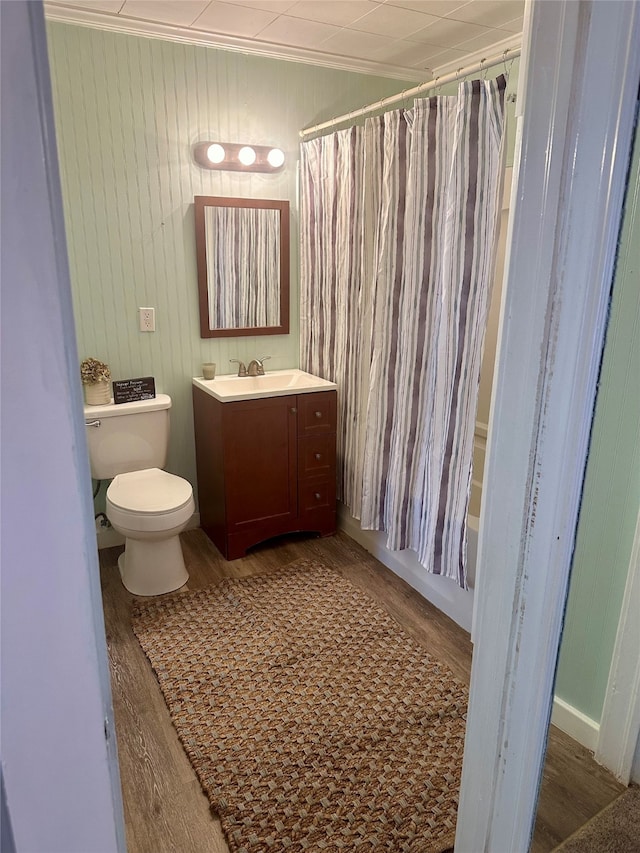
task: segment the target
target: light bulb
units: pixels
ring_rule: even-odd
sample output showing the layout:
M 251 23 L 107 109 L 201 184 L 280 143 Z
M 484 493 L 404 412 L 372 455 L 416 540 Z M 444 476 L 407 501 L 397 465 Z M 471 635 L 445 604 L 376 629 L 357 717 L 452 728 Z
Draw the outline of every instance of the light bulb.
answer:
M 215 143 L 208 147 L 207 152 L 207 156 L 210 162 L 216 164 L 220 163 L 224 160 L 226 155 L 225 150 L 222 145 Z
M 246 166 L 250 166 L 255 162 L 256 158 L 256 153 L 252 147 L 249 146 L 245 146 L 239 150 L 238 156 L 241 163 Z
M 285 158 L 284 152 L 282 150 L 277 148 L 272 148 L 269 152 L 267 159 L 270 165 L 274 168 L 278 168 L 283 165 Z

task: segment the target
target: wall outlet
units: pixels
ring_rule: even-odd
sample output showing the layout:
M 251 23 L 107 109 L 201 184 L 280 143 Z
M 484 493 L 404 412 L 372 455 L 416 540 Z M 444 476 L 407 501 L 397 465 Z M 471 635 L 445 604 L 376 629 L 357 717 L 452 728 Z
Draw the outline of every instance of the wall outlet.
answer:
M 139 307 L 139 328 L 141 332 L 155 332 L 155 309 L 152 307 Z

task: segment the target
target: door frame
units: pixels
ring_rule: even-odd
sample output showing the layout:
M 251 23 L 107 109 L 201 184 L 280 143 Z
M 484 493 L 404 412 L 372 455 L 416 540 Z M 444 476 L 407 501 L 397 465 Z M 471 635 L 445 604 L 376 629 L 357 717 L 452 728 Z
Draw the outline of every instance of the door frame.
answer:
M 595 759 L 614 773 L 623 784 L 628 784 L 633 774 L 633 760 L 640 733 L 640 631 L 637 615 L 640 611 L 640 504 L 637 509 L 636 527 L 630 554 L 629 565 L 615 643 L 595 749 Z M 623 237 L 624 245 L 632 243 L 640 221 L 640 136 L 636 127 L 632 166 L 630 174 L 630 184 L 625 206 L 625 228 L 627 237 Z M 639 768 L 633 781 L 640 781 Z
M 477 624 L 455 853 L 529 849 L 551 709 L 553 687 L 604 339 L 640 79 L 640 4 L 565 0 L 536 2 L 527 4 L 518 95 L 518 122 L 509 237 L 480 526 Z
M 638 652 L 640 645 L 640 623 L 636 615 L 640 612 L 640 512 L 639 508 L 630 562 L 603 709 L 595 755 L 596 761 L 612 771 L 622 784 L 628 784 L 631 777 L 634 757 L 640 734 L 640 656 Z
M 2 849 L 6 850 L 127 851 L 100 583 L 96 536 L 67 257 L 44 16 L 41 2 L 0 2 L 2 105 L 2 369 L 1 373 L 2 617 Z

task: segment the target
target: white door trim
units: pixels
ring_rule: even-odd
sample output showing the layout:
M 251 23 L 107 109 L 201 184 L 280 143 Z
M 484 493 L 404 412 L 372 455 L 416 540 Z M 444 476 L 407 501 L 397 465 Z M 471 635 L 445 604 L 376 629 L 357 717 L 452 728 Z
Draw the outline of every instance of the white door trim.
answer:
M 0 58 L 2 82 L 2 256 L 1 260 L 2 346 L 1 396 L 2 594 L 2 841 L 3 850 L 33 851 L 127 851 L 96 546 L 89 470 L 74 327 L 43 9 L 39 2 L 0 2 Z
M 479 546 L 478 618 L 455 853 L 526 851 L 529 845 L 546 742 L 556 664 L 603 343 L 640 76 L 640 4 L 560 1 L 528 4 L 525 19 L 523 65 L 518 94 L 519 123 L 511 223 L 496 377 L 493 394 Z
M 601 721 L 595 756 L 597 761 L 612 771 L 621 782 L 629 784 L 634 756 L 640 733 L 640 622 L 638 618 L 640 611 L 640 514 L 639 510 L 627 579 Z

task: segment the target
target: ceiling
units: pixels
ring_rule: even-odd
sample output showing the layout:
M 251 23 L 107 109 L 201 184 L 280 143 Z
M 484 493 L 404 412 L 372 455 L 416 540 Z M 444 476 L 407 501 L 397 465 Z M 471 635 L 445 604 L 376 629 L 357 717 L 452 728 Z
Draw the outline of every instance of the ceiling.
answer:
M 45 0 L 47 18 L 115 31 L 237 50 L 421 82 L 496 55 L 520 44 L 525 0 L 223 0 L 56 0 Z

